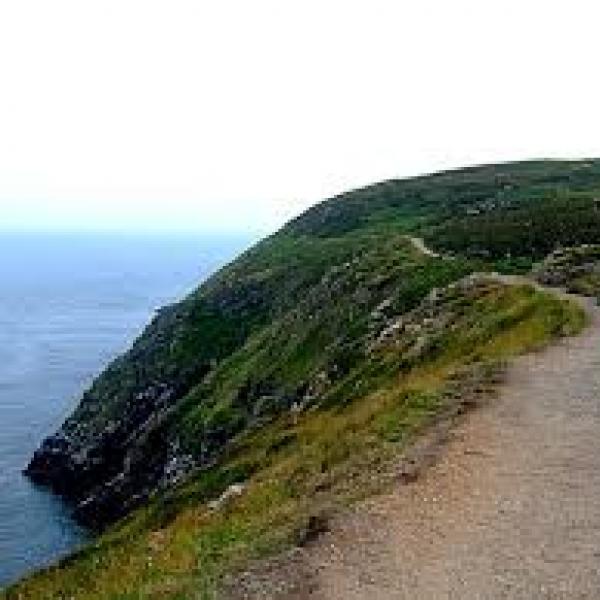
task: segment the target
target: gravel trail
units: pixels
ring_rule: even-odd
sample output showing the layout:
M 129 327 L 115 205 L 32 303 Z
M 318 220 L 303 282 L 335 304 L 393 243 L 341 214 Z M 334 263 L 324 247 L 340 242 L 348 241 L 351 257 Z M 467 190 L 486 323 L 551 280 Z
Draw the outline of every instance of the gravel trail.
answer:
M 274 562 L 247 586 L 240 581 L 239 597 L 324 600 L 473 599 L 600 599 L 600 310 L 580 298 L 590 315 L 590 324 L 579 336 L 563 339 L 541 351 L 518 358 L 512 363 L 496 400 L 469 414 L 453 431 L 441 458 L 414 483 L 399 486 L 390 493 L 370 500 L 334 522 L 332 529 L 310 545 Z M 521 283 L 521 278 L 503 278 L 508 283 Z

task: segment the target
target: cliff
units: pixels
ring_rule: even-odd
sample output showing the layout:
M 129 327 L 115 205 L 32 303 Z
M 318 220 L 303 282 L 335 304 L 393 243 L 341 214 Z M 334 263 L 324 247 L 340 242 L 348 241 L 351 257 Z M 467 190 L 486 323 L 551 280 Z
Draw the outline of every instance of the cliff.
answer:
M 413 311 L 434 288 L 442 288 L 477 269 L 523 272 L 558 247 L 597 242 L 600 237 L 600 161 L 569 162 L 540 161 L 480 167 L 382 183 L 342 195 L 319 204 L 224 268 L 181 302 L 161 310 L 129 351 L 106 368 L 84 395 L 74 413 L 36 452 L 25 472 L 34 481 L 48 485 L 74 503 L 78 519 L 100 529 L 122 517 L 143 502 L 217 465 L 234 441 L 286 414 L 298 414 L 346 402 L 382 380 L 369 371 L 369 349 L 395 316 Z M 421 254 L 406 240 L 416 234 L 451 261 Z M 410 370 L 410 363 L 401 362 L 395 367 Z M 235 477 L 249 478 L 252 469 Z

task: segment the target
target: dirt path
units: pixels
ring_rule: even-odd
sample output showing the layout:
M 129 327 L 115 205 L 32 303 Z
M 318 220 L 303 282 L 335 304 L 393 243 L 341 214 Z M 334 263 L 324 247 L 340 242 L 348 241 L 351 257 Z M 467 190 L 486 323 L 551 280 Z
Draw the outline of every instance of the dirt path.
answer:
M 521 358 L 511 367 L 498 401 L 471 415 L 455 432 L 443 459 L 413 485 L 372 501 L 320 542 L 309 559 L 315 573 L 313 598 L 368 598 L 373 599 L 422 598 L 600 598 L 600 319 L 598 311 L 593 312 L 593 324 L 579 337 L 565 341 L 542 352 Z
M 353 512 L 334 522 L 333 529 L 306 549 L 299 549 L 271 564 L 261 579 L 240 587 L 240 597 L 329 600 L 454 599 L 563 599 L 600 598 L 600 310 L 585 302 L 592 319 L 589 327 L 577 337 L 565 339 L 547 349 L 518 359 L 508 368 L 507 379 L 495 401 L 470 414 L 454 431 L 441 460 L 416 481 L 361 505 Z M 507 283 L 519 283 L 522 279 L 504 278 Z

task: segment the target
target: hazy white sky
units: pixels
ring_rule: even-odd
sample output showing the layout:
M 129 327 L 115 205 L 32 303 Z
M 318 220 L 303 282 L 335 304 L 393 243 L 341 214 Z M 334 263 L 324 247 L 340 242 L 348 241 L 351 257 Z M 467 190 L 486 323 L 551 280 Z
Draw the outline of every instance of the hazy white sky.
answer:
M 0 0 L 0 228 L 54 228 L 268 230 L 323 197 L 377 180 L 473 163 L 529 157 L 600 155 L 600 79 L 598 75 L 600 5 L 597 1 L 471 0 L 363 0 L 271 0 L 162 0 Z

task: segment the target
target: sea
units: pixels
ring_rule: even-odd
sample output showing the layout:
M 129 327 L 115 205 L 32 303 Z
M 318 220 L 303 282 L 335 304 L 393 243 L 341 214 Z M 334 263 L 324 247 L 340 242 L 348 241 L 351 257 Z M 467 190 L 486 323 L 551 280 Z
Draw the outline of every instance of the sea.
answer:
M 85 543 L 91 535 L 72 520 L 69 507 L 46 489 L 33 485 L 21 473 L 32 454 L 44 437 L 56 429 L 75 406 L 81 394 L 109 361 L 127 349 L 158 308 L 181 298 L 253 242 L 251 235 L 38 233 L 0 233 L 0 588 L 35 570 L 51 563 Z

